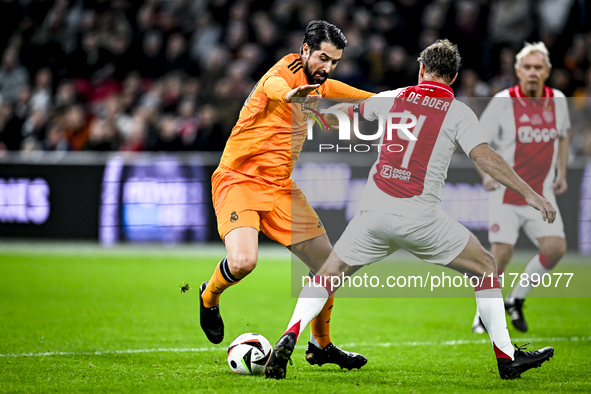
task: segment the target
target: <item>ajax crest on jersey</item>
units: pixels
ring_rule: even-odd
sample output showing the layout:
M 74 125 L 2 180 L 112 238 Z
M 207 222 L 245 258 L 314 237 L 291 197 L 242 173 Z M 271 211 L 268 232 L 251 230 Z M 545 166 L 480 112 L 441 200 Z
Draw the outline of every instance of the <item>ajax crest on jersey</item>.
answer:
M 238 374 L 251 375 L 264 374 L 266 364 L 270 356 L 272 348 L 268 340 L 262 335 L 254 333 L 246 333 L 237 337 L 230 345 L 228 349 L 228 363 L 232 371 Z

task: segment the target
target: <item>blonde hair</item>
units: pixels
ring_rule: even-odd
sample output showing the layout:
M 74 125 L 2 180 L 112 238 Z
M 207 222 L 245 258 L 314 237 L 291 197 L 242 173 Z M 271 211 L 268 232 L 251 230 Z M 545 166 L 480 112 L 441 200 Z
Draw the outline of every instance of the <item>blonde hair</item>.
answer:
M 547 48 L 544 43 L 540 41 L 541 42 L 528 43 L 527 41 L 524 46 L 519 53 L 517 53 L 514 67 L 517 68 L 519 67 L 519 64 L 522 58 L 536 52 L 540 53 L 543 55 L 547 65 L 550 69 L 552 67 L 549 56 L 549 52 Z

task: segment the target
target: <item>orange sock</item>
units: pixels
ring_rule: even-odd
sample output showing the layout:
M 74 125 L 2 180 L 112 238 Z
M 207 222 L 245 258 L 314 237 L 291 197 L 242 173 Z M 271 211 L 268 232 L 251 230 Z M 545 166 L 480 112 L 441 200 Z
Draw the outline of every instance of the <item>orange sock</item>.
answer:
M 216 266 L 212 277 L 202 295 L 203 303 L 205 307 L 210 308 L 219 304 L 220 296 L 223 291 L 229 287 L 239 282 L 239 280 L 233 277 L 229 270 L 226 257 Z
M 330 320 L 334 302 L 334 298 L 330 297 L 327 301 L 320 313 L 317 316 L 310 324 L 312 334 L 316 339 L 321 348 L 325 347 L 331 343 L 330 332 Z

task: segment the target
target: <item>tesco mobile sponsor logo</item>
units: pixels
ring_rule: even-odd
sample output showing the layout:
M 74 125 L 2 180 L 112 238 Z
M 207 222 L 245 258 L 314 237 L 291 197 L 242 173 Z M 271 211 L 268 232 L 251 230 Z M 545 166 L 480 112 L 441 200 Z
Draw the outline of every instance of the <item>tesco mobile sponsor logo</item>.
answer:
M 49 197 L 50 191 L 49 186 L 45 180 L 41 178 L 29 179 L 25 178 L 11 179 L 4 179 L 0 178 L 0 223 L 26 223 L 41 224 L 47 221 L 50 211 Z

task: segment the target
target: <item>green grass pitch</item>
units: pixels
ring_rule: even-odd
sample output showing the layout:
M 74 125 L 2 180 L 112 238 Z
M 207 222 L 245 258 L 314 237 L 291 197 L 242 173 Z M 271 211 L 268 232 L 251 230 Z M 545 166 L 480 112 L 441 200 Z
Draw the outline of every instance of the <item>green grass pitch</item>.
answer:
M 522 334 L 509 327 L 513 341 L 519 344 L 530 342 L 529 349 L 551 345 L 555 347 L 555 356 L 541 367 L 524 373 L 522 379 L 506 382 L 499 378 L 493 352 L 487 335 L 471 334 L 470 327 L 475 309 L 475 299 L 440 299 L 426 298 L 336 299 L 332 321 L 331 336 L 336 344 L 366 355 L 370 361 L 362 370 L 346 371 L 332 365 L 310 367 L 304 359 L 304 349 L 309 334 L 303 333 L 285 381 L 270 381 L 261 376 L 242 376 L 231 373 L 226 360 L 227 345 L 238 335 L 247 332 L 263 333 L 273 345 L 285 328 L 296 301 L 290 295 L 290 255 L 276 248 L 261 248 L 258 268 L 247 278 L 223 294 L 221 309 L 226 325 L 226 336 L 221 345 L 211 345 L 200 329 L 198 319 L 198 285 L 210 276 L 224 249 L 200 246 L 177 248 L 153 247 L 122 247 L 103 249 L 96 246 L 39 245 L 4 243 L 0 249 L 0 393 L 136 392 L 213 393 L 313 392 L 332 393 L 361 392 L 459 392 L 591 392 L 591 300 L 582 298 L 561 299 L 533 298 L 526 303 L 530 332 Z M 568 255 L 561 264 L 576 274 L 588 275 L 591 268 L 585 259 Z M 182 294 L 178 285 L 187 281 L 192 289 Z M 530 254 L 524 254 L 513 265 L 524 264 Z

